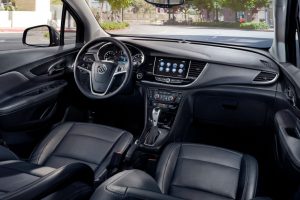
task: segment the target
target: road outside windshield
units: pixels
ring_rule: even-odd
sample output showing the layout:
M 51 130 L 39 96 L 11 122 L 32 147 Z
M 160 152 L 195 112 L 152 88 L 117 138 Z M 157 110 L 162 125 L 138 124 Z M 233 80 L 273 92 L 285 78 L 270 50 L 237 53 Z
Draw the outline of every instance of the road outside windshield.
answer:
M 180 6 L 176 6 L 170 9 L 164 8 L 157 8 L 143 0 L 109 0 L 105 1 L 99 0 L 87 0 L 88 3 L 96 19 L 102 28 L 111 34 L 124 35 L 133 35 L 163 38 L 181 39 L 188 40 L 222 43 L 263 48 L 267 48 L 271 46 L 273 37 L 273 13 L 272 0 L 245 0 L 241 1 L 237 0 L 186 0 L 184 4 Z

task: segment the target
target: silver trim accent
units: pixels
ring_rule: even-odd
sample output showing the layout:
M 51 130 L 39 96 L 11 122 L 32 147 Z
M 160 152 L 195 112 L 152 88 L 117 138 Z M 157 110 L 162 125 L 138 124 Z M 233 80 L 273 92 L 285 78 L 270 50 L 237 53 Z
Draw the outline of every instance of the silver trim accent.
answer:
M 161 111 L 162 110 L 158 107 L 155 107 L 152 111 L 152 123 L 154 127 L 157 126 L 159 118 Z

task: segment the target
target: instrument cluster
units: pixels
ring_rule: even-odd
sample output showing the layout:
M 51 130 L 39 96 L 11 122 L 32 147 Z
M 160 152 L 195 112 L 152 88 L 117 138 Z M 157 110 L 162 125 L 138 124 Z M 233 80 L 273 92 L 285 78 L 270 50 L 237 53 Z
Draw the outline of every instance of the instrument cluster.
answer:
M 105 60 L 115 62 L 125 62 L 127 61 L 127 57 L 124 55 L 123 51 L 116 46 L 110 43 L 106 43 L 100 47 L 98 52 L 98 56 L 100 60 Z M 126 44 L 131 53 L 132 57 L 133 66 L 136 67 L 138 67 L 144 63 L 145 59 L 144 53 L 139 49 L 131 45 L 127 44 Z

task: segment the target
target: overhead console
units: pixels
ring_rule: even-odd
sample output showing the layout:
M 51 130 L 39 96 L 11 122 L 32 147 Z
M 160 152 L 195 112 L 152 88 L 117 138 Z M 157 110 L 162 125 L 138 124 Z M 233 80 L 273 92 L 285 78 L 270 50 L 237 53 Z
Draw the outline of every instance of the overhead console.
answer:
M 190 60 L 191 59 L 184 59 L 172 57 L 160 56 L 149 56 L 145 62 L 143 66 L 140 67 L 137 71 L 136 78 L 141 81 L 155 82 L 160 83 L 164 83 L 172 85 L 186 85 L 190 84 L 195 81 L 204 69 L 207 64 L 206 62 Z

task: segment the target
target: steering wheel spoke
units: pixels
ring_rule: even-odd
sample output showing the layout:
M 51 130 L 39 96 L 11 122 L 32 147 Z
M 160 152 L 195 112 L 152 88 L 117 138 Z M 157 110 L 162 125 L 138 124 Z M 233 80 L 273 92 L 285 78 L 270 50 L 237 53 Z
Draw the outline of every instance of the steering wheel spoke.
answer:
M 127 73 L 128 71 L 128 65 L 127 67 L 125 63 L 118 63 L 118 64 L 114 73 L 114 76 Z
M 79 66 L 81 65 L 77 66 L 77 68 L 85 72 L 90 73 L 91 73 L 91 67 L 90 69 L 87 65 L 87 67 Z

